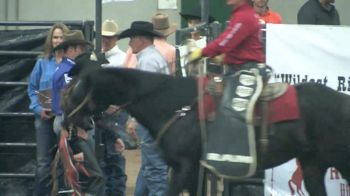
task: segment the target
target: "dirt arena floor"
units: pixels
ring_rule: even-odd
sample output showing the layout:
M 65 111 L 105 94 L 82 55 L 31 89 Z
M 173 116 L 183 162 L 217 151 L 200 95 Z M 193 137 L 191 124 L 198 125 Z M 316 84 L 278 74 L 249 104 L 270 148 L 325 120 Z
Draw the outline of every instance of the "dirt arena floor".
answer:
M 126 171 L 128 178 L 127 183 L 127 187 L 126 196 L 133 196 L 134 194 L 135 185 L 140 165 L 141 158 L 140 155 L 140 150 L 138 149 L 136 150 L 128 150 L 124 151 L 124 155 L 126 159 Z
M 126 159 L 126 172 L 128 177 L 127 184 L 126 196 L 133 196 L 136 182 L 136 180 L 140 166 L 141 159 L 140 150 L 138 149 L 136 150 L 128 150 L 124 151 L 124 155 Z M 189 196 L 188 193 L 183 193 L 182 196 Z

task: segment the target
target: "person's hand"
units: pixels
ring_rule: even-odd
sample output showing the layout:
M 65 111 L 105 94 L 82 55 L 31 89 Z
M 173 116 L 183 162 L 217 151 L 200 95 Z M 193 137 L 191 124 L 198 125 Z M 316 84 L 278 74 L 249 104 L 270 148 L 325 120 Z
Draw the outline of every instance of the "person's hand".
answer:
M 224 54 L 220 54 L 222 55 L 218 55 L 212 58 L 211 59 L 213 63 L 218 64 L 222 64 L 224 60 Z
M 42 108 L 40 115 L 41 119 L 47 120 L 52 118 L 53 117 L 51 109 L 47 108 Z
M 189 54 L 188 61 L 191 62 L 199 60 L 202 56 L 202 49 L 200 48 L 195 49 L 193 52 L 192 52 Z
M 69 136 L 69 134 L 67 130 L 62 128 L 60 133 L 60 137 L 64 138 L 68 138 Z
M 79 127 L 76 127 L 77 131 L 77 136 L 85 140 L 89 140 L 88 139 L 89 136 L 87 131 Z
M 120 108 L 119 106 L 113 105 L 109 105 L 109 106 L 105 112 L 105 113 L 110 115 L 117 112 Z
M 121 154 L 125 149 L 125 145 L 122 139 L 118 138 L 117 140 L 116 138 L 115 145 L 114 143 L 116 151 L 120 152 Z
M 78 153 L 73 155 L 73 160 L 77 162 L 84 162 L 84 156 L 83 152 Z
M 131 118 L 127 121 L 126 126 L 126 130 L 133 138 L 137 140 L 138 139 L 136 131 L 137 123 L 137 121 L 135 119 Z

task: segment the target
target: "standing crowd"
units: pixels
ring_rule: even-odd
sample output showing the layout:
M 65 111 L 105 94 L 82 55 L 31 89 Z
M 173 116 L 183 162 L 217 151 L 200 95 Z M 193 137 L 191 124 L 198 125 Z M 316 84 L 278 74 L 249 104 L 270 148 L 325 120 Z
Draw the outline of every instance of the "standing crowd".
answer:
M 135 196 L 142 196 L 146 195 L 159 196 L 165 195 L 167 190 L 168 168 L 155 141 L 150 135 L 147 129 L 130 116 L 124 111 L 120 111 L 117 105 L 110 105 L 106 110 L 100 120 L 111 122 L 118 129 L 112 130 L 98 123 L 89 130 L 75 129 L 77 139 L 73 143 L 74 161 L 81 162 L 89 174 L 86 178 L 86 184 L 82 185 L 82 191 L 87 195 L 116 195 L 121 196 L 126 194 L 126 186 L 127 176 L 125 170 L 126 161 L 123 152 L 125 145 L 118 135 L 118 131 L 128 131 L 137 136 L 140 142 L 141 154 L 141 164 L 135 187 Z M 31 102 L 29 108 L 35 113 L 35 122 L 37 149 L 36 156 L 37 165 L 34 191 L 34 195 L 50 195 L 52 188 L 50 169 L 55 157 L 57 145 L 61 138 L 69 138 L 70 134 L 62 126 L 63 119 L 61 106 L 62 92 L 67 87 L 74 76 L 70 75 L 70 70 L 78 63 L 78 59 L 83 55 L 91 56 L 92 43 L 86 41 L 82 32 L 78 30 L 70 30 L 65 24 L 57 23 L 52 26 L 45 42 L 43 55 L 39 57 L 31 73 L 28 88 L 28 94 Z M 129 28 L 120 32 L 118 25 L 114 20 L 108 19 L 102 23 L 102 47 L 101 51 L 103 59 L 101 67 L 124 67 L 165 74 L 176 75 L 176 48 L 167 42 L 167 37 L 175 32 L 177 27 L 169 22 L 168 14 L 156 13 L 149 21 L 133 21 Z M 268 0 L 226 0 L 228 6 L 232 7 L 231 17 L 225 30 L 214 40 L 207 44 L 205 37 L 198 32 L 194 31 L 191 38 L 199 47 L 189 55 L 189 61 L 194 61 L 204 56 L 211 57 L 222 56 L 222 61 L 229 69 L 229 73 L 236 73 L 241 70 L 261 69 L 261 63 L 265 63 L 265 57 L 260 37 L 262 23 L 282 23 L 282 17 L 268 7 Z M 298 24 L 317 24 L 336 25 L 340 24 L 339 14 L 333 4 L 335 0 L 309 0 L 299 9 L 298 16 Z M 179 13 L 188 23 L 189 28 L 201 22 L 200 6 L 196 6 L 190 13 Z M 102 133 L 102 138 L 104 145 L 104 155 L 98 160 L 94 153 L 94 135 L 96 130 Z M 129 38 L 129 49 L 125 52 L 118 47 L 118 40 Z M 62 190 L 68 188 L 63 183 L 59 183 Z M 216 21 L 214 17 L 209 16 L 210 22 Z M 60 178 L 58 182 L 64 182 Z M 47 104 L 51 100 L 52 104 Z

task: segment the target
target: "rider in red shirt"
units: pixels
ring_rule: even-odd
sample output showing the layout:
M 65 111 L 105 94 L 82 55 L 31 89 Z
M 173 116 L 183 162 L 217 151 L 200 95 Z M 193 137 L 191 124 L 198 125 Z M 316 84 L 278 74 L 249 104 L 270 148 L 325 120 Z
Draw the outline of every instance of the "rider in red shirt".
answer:
M 206 147 L 205 157 L 209 164 L 217 165 L 217 168 L 225 168 L 220 164 L 231 164 L 220 158 L 225 155 L 235 157 L 244 157 L 245 160 L 239 158 L 231 163 L 238 164 L 240 172 L 247 176 L 251 176 L 255 170 L 256 150 L 255 152 L 253 114 L 256 101 L 262 90 L 264 78 L 268 78 L 268 70 L 264 64 L 265 58 L 261 36 L 262 36 L 261 27 L 258 16 L 253 8 L 248 2 L 248 0 L 227 0 L 227 5 L 232 6 L 233 9 L 231 18 L 227 27 L 221 35 L 202 49 L 197 49 L 189 55 L 189 62 L 195 61 L 199 59 L 203 56 L 212 57 L 223 55 L 223 60 L 225 76 L 222 78 L 225 83 L 222 96 L 216 111 L 215 120 L 208 128 L 219 130 L 221 134 L 212 137 L 208 136 Z M 221 136 L 234 138 L 238 137 L 242 139 L 239 143 L 232 144 L 237 151 L 233 151 L 225 146 L 221 146 L 217 145 Z M 216 81 L 221 81 L 214 77 L 209 86 Z
M 224 32 L 216 39 L 212 42 L 207 45 L 202 51 L 203 56 L 213 57 L 217 55 L 224 54 L 224 63 L 231 65 L 240 65 L 249 62 L 264 62 L 264 55 L 262 42 L 261 37 L 261 26 L 259 22 L 259 18 L 254 9 L 250 6 L 246 0 L 227 0 L 227 4 L 233 6 L 232 16 L 228 25 Z

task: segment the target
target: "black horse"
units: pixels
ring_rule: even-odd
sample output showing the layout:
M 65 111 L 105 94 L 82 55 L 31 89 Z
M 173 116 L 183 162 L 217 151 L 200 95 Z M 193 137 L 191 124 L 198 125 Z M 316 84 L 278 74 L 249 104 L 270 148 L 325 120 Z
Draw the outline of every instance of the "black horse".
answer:
M 142 124 L 149 129 L 152 136 L 158 139 L 159 145 L 164 154 L 165 159 L 174 172 L 171 177 L 169 195 L 178 195 L 183 190 L 187 189 L 191 195 L 195 195 L 198 176 L 199 162 L 201 155 L 201 134 L 197 109 L 197 80 L 193 78 L 182 78 L 128 69 L 108 68 L 94 71 L 80 76 L 65 99 L 64 112 L 69 123 L 82 127 L 88 126 L 89 117 L 94 114 L 103 111 L 111 104 L 119 105 L 126 110 Z M 348 164 L 350 160 L 350 97 L 324 86 L 313 83 L 306 83 L 295 86 L 297 94 L 301 116 L 300 120 L 286 121 L 269 125 L 269 142 L 265 154 L 258 150 L 258 170 L 267 169 L 281 164 L 293 158 L 298 158 L 303 171 L 305 186 L 310 195 L 319 196 L 327 195 L 324 184 L 324 176 L 327 168 L 334 167 L 339 170 L 345 179 L 350 180 L 350 168 Z M 164 132 L 164 127 L 177 113 L 184 105 L 192 108 L 182 116 L 170 124 Z M 259 132 L 255 136 L 259 138 Z

